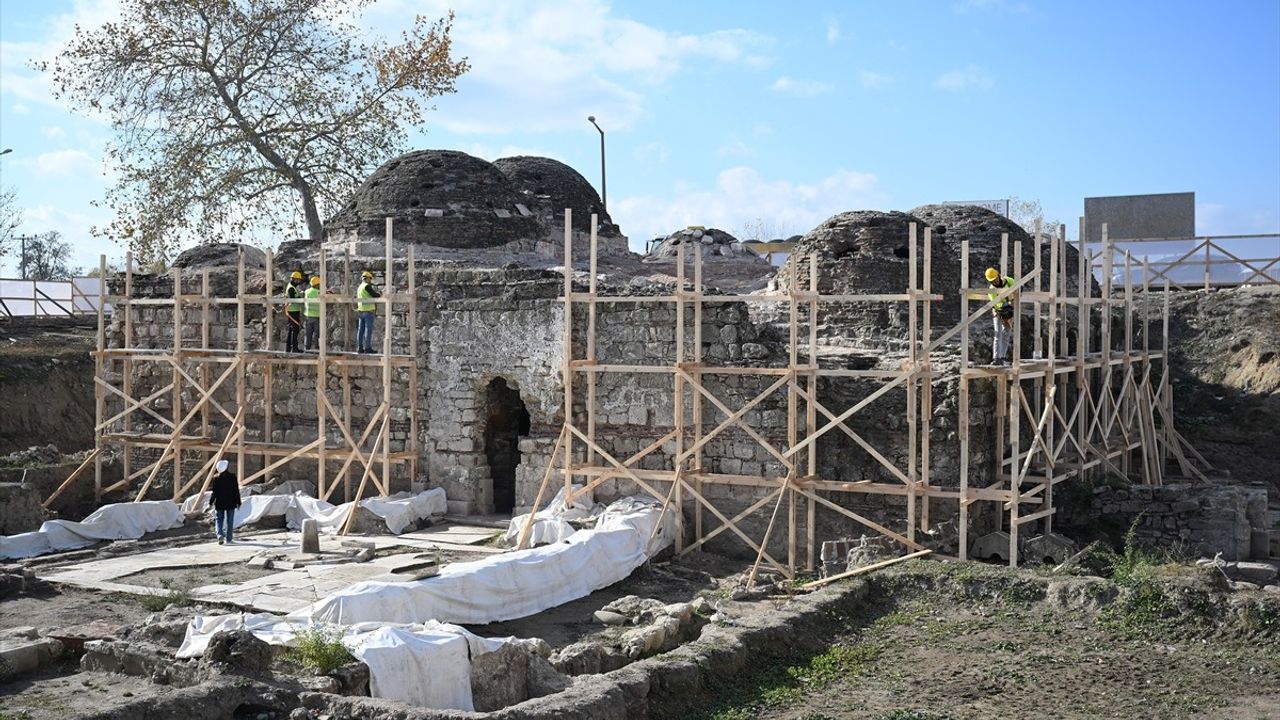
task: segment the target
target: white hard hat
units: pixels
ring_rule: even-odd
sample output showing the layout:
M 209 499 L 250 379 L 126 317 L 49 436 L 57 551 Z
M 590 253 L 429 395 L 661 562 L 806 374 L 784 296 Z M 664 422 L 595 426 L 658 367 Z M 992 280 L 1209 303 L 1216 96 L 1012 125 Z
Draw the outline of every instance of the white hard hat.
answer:
M 219 460 L 216 465 L 216 470 L 219 472 L 223 472 L 227 470 L 228 466 L 228 461 L 224 459 L 225 460 Z

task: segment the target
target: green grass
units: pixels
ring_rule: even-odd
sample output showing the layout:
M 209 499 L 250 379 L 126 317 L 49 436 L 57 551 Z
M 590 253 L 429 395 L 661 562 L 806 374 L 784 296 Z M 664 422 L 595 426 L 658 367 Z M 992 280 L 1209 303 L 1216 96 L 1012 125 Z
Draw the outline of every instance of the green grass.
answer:
M 186 576 L 182 583 L 167 579 L 159 580 L 164 592 L 157 594 L 133 596 L 141 606 L 152 612 L 159 612 L 171 605 L 175 605 L 184 607 L 193 605 L 194 601 L 191 595 L 191 590 L 196 581 L 193 576 Z
M 355 660 L 341 640 L 341 632 L 335 629 L 309 628 L 298 633 L 295 637 L 295 645 L 288 648 L 281 654 L 282 658 L 316 674 L 323 675 L 330 673 L 342 666 Z
M 881 651 L 879 647 L 868 643 L 837 644 L 805 661 L 785 667 L 780 663 L 768 663 L 734 677 L 717 690 L 717 695 L 723 700 L 695 717 L 707 720 L 747 720 L 757 717 L 762 710 L 793 705 L 801 700 L 806 692 L 821 690 L 845 678 L 868 674 L 872 669 Z
M 1125 534 L 1123 549 L 1119 552 L 1107 549 L 1099 553 L 1112 580 L 1123 589 L 1117 601 L 1102 612 L 1100 619 L 1104 627 L 1125 634 L 1143 633 L 1177 612 L 1175 606 L 1165 593 L 1158 578 L 1161 566 L 1166 565 L 1166 558 L 1141 548 L 1136 541 L 1136 532 L 1141 515 L 1133 521 Z

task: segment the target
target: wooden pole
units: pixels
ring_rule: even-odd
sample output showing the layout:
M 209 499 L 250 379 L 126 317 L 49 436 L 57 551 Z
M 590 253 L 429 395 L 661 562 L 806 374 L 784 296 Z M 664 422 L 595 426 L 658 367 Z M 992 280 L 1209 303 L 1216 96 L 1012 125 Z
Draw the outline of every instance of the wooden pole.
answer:
M 562 378 L 564 399 L 564 421 L 566 427 L 572 428 L 574 423 L 573 404 L 573 350 L 572 346 L 573 330 L 572 282 L 573 270 L 572 225 L 572 209 L 567 207 L 564 211 L 564 283 L 563 287 L 564 317 Z M 563 483 L 567 508 L 573 508 L 572 493 L 572 475 L 573 441 L 572 435 L 566 435 L 563 468 Z
M 106 289 L 106 255 L 101 253 L 99 261 L 99 290 L 97 312 L 97 329 L 95 361 L 95 380 L 105 382 L 104 354 L 105 344 L 105 307 L 107 294 Z M 100 500 L 102 496 L 102 472 L 101 451 L 103 444 L 101 433 L 95 433 L 95 499 Z M 105 395 L 100 382 L 95 382 L 95 427 L 101 424 L 105 411 Z M 127 458 L 128 447 L 126 444 L 125 453 Z M 126 306 L 125 313 L 127 318 L 128 314 Z M 130 373 L 126 372 L 126 378 Z
M 126 251 L 125 290 L 124 297 L 118 300 L 113 309 L 113 313 L 123 313 L 124 329 L 123 348 L 134 348 L 133 315 L 128 305 L 133 293 L 133 259 L 131 251 Z M 132 398 L 133 360 L 127 356 L 123 361 L 123 369 L 122 388 L 125 395 Z M 121 442 L 123 477 L 128 478 L 131 473 L 132 455 L 130 442 Z M 126 435 L 132 433 L 132 418 L 131 413 L 124 417 L 124 431 Z M 106 282 L 105 275 L 100 275 L 100 286 Z M 95 447 L 100 449 L 101 443 L 95 438 Z
M 961 332 L 960 349 L 961 357 L 960 368 L 958 408 L 959 442 L 959 480 L 960 492 L 958 514 L 958 554 L 961 561 L 967 560 L 969 520 L 969 468 L 970 412 L 969 381 L 968 370 L 970 366 L 969 357 L 970 346 L 969 335 L 969 322 L 964 322 Z M 960 318 L 968 317 L 969 296 L 964 289 L 970 287 L 969 242 L 966 238 L 961 244 L 960 301 Z
M 926 549 L 895 558 L 879 562 L 849 571 L 810 582 L 800 586 L 801 590 L 811 590 L 836 581 L 869 573 L 883 568 L 931 554 L 934 551 Z
M 42 504 L 45 509 L 48 509 L 51 503 L 65 491 L 73 482 L 77 478 L 87 469 L 90 464 L 96 460 L 101 451 L 100 448 L 95 447 L 79 466 L 60 484 Z
M 516 549 L 521 551 L 527 547 L 528 539 L 538 511 L 540 507 L 552 473 L 555 466 L 556 458 L 563 445 L 567 432 L 563 427 L 554 446 L 553 451 L 549 457 L 546 469 L 528 517 L 519 534 Z
M 385 308 L 382 361 L 381 366 L 383 385 L 383 403 L 391 409 L 391 343 L 394 321 L 394 304 L 387 302 Z M 385 288 L 389 297 L 395 286 L 393 256 L 393 219 L 389 217 L 386 220 L 386 230 L 384 252 L 385 280 Z M 380 495 L 390 495 L 390 422 L 391 413 L 388 409 L 387 421 L 383 426 L 381 482 Z
M 321 396 L 326 392 L 328 371 L 327 356 L 328 344 L 327 321 L 327 300 L 326 295 L 329 290 L 325 249 L 321 247 L 318 254 L 318 273 L 321 283 L 319 295 L 316 299 L 318 303 L 318 343 L 314 385 L 316 395 L 315 404 L 317 419 L 317 437 L 319 441 L 316 472 L 318 496 L 328 498 L 327 467 L 326 461 L 327 439 L 326 414 L 324 410 L 324 401 Z

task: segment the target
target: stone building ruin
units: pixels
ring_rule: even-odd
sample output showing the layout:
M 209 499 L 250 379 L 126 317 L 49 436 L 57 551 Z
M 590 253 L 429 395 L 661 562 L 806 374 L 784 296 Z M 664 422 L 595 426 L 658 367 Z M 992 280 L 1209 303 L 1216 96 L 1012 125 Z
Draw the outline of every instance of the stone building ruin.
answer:
M 1008 532 L 998 555 L 1014 564 L 1027 537 L 1052 533 L 1054 485 L 1113 468 L 1162 485 L 1170 462 L 1185 476 L 1199 471 L 1174 430 L 1158 317 L 1135 319 L 1132 306 L 1092 280 L 1073 247 L 1053 230 L 1037 236 L 983 208 L 928 205 L 906 212 L 853 211 L 835 215 L 802 237 L 785 265 L 774 269 L 724 232 L 675 230 L 650 256 L 635 255 L 584 177 L 548 158 L 512 157 L 490 163 L 456 151 L 424 150 L 403 155 L 375 170 L 329 223 L 323 244 L 287 243 L 260 263 L 235 248 L 201 249 L 170 276 L 130 273 L 112 280 L 111 296 L 128 298 L 103 337 L 120 360 L 100 373 L 119 393 L 100 391 L 100 415 L 116 434 L 156 435 L 150 446 L 133 444 L 118 478 L 98 460 L 99 496 L 131 499 L 145 478 L 148 492 L 176 496 L 173 473 L 189 479 L 224 442 L 314 449 L 265 473 L 308 483 L 324 477 L 335 497 L 348 500 L 370 474 L 378 492 L 442 486 L 453 514 L 526 513 L 543 491 L 577 483 L 599 503 L 644 492 L 680 508 L 684 528 L 676 551 L 703 546 L 752 558 L 770 556 L 784 575 L 815 566 L 821 542 L 871 533 L 965 558 L 979 536 Z M 391 296 L 379 310 L 374 343 L 388 336 L 384 357 L 353 359 L 351 303 L 326 302 L 327 355 L 275 361 L 264 356 L 279 346 L 282 321 L 266 300 L 293 268 L 322 275 L 324 287 L 346 292 L 366 269 Z M 990 348 L 983 268 L 1001 265 L 1022 279 L 1018 340 L 1024 361 L 1004 370 L 985 368 Z M 223 407 L 202 410 L 190 449 L 158 465 L 168 415 L 198 402 L 204 391 Z M 212 346 L 244 354 L 243 379 L 208 391 L 219 370 L 193 361 Z M 130 353 L 162 354 L 175 335 L 185 339 L 186 356 L 154 368 Z M 274 451 L 236 459 L 252 475 L 283 455 Z

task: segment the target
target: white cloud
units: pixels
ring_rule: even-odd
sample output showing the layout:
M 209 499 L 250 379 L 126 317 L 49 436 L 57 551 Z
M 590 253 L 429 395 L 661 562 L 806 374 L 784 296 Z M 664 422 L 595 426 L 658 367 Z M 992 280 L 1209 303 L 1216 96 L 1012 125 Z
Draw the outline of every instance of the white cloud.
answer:
M 879 73 L 865 69 L 858 70 L 859 81 L 862 87 L 870 89 L 877 89 L 889 86 L 894 83 L 894 78 L 888 75 Z
M 120 0 L 75 0 L 69 12 L 50 16 L 44 22 L 44 35 L 36 40 L 28 41 L 0 40 L 0 94 L 9 95 L 21 101 L 53 106 L 63 109 L 80 109 L 54 97 L 50 73 L 42 73 L 30 67 L 29 62 L 52 61 L 56 55 L 73 36 L 77 27 L 91 29 L 118 18 L 120 13 Z
M 1232 207 L 1219 203 L 1196 203 L 1196 232 L 1201 235 L 1252 234 L 1275 233 L 1280 227 L 1280 218 L 1274 210 L 1257 208 L 1251 209 Z M 1266 241 L 1244 241 L 1254 243 L 1252 257 L 1275 257 L 1275 249 L 1262 250 Z M 1273 238 L 1271 248 L 1275 247 Z
M 732 135 L 721 144 L 718 150 L 718 155 L 722 157 L 747 157 L 754 154 L 753 149 L 744 141 L 736 135 Z
M 642 162 L 659 164 L 664 163 L 669 159 L 669 152 L 666 146 L 662 142 L 656 141 L 647 143 L 638 146 L 633 149 L 632 154 L 635 159 Z
M 685 34 L 647 25 L 621 16 L 601 0 L 569 0 L 553 3 L 531 3 L 518 0 L 503 0 L 459 7 L 452 33 L 455 55 L 468 57 L 472 69 L 458 80 L 458 93 L 438 98 L 430 121 L 457 133 L 484 133 L 560 131 L 586 125 L 586 116 L 595 114 L 607 131 L 631 127 L 645 112 L 649 92 L 692 63 L 720 63 L 757 67 L 769 63 L 764 53 L 773 42 L 766 36 L 744 29 L 728 28 L 700 34 Z M 367 18 L 383 33 L 398 31 L 414 13 L 441 17 L 450 7 L 443 1 L 385 0 L 370 7 Z
M 471 142 L 452 148 L 489 161 L 507 157 L 530 155 L 554 158 L 557 153 L 544 149 L 511 144 L 495 145 L 478 142 Z
M 92 157 L 84 151 L 75 149 L 62 149 L 39 154 L 34 161 L 34 171 L 37 176 L 82 176 L 88 174 L 100 174 L 102 170 L 102 162 Z
M 982 68 L 974 64 L 970 64 L 963 68 L 954 69 L 940 75 L 935 82 L 935 87 L 942 90 L 956 92 L 970 89 L 989 90 L 994 86 L 994 79 Z
M 798 79 L 783 75 L 772 84 L 771 89 L 776 92 L 804 98 L 814 97 L 828 92 L 833 88 L 829 84 L 819 81 Z
M 838 43 L 842 35 L 839 20 L 831 19 L 827 21 L 826 32 L 826 40 L 828 45 L 834 45 Z
M 611 206 L 611 214 L 638 247 L 646 240 L 692 224 L 712 226 L 732 231 L 752 222 L 762 221 L 783 236 L 805 232 L 832 215 L 846 210 L 883 208 L 889 204 L 889 195 L 881 188 L 875 175 L 842 169 L 813 183 L 795 183 L 784 180 L 769 180 L 752 167 L 739 166 L 726 169 L 719 174 L 713 188 L 700 188 L 679 182 L 668 197 L 636 196 L 623 198 Z
M 124 250 L 112 241 L 92 235 L 90 231 L 93 226 L 101 226 L 110 221 L 111 215 L 101 208 L 87 207 L 88 212 L 70 211 L 46 204 L 23 208 L 22 234 L 35 234 L 57 230 L 72 246 L 71 264 L 86 271 L 98 267 L 100 254 L 106 254 L 109 261 L 115 261 L 124 256 Z M 0 274 L 16 272 L 17 265 L 16 258 L 10 258 L 11 262 Z
M 41 134 L 45 137 L 52 140 L 64 139 L 66 136 L 66 132 L 60 126 L 55 125 L 51 126 L 45 126 L 40 128 Z

